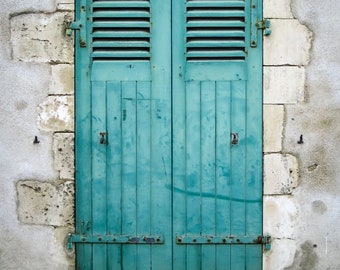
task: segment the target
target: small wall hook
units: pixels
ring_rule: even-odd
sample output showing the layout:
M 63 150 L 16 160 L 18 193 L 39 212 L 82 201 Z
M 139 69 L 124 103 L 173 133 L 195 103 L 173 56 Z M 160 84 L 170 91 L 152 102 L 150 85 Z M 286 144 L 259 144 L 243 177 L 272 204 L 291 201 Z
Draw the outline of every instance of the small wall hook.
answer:
M 300 135 L 300 137 L 299 141 L 296 142 L 299 144 L 303 144 L 304 143 L 303 139 L 303 135 Z
M 35 136 L 33 143 L 34 144 L 38 144 L 41 142 L 39 141 L 37 136 Z

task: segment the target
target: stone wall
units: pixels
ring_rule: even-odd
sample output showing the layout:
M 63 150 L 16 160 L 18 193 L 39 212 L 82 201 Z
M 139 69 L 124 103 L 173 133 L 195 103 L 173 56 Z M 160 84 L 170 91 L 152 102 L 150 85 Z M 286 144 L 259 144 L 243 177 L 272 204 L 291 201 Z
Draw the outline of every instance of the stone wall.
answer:
M 68 269 L 74 269 L 74 254 L 66 249 L 66 234 L 73 230 L 74 222 L 74 115 L 73 96 L 74 92 L 73 57 L 73 38 L 65 35 L 65 19 L 73 17 L 74 1 L 67 0 L 33 1 L 1 1 L 0 6 L 1 48 L 0 54 L 1 94 L 1 125 L 0 146 L 1 150 L 0 191 L 1 196 L 0 221 L 0 269 Z
M 340 261 L 336 254 L 339 250 L 340 235 L 336 225 L 340 209 L 339 194 L 339 172 L 338 160 L 339 136 L 338 126 L 340 114 L 339 105 L 339 95 L 340 85 L 335 78 L 340 69 L 339 53 L 340 49 L 339 37 L 333 38 L 339 31 L 337 27 L 338 17 L 335 12 L 340 8 L 340 3 L 328 0 L 324 1 L 306 0 L 264 0 L 264 15 L 272 21 L 272 35 L 264 39 L 264 202 L 264 232 L 272 234 L 273 240 L 272 250 L 264 253 L 264 269 L 286 270 L 340 269 Z
M 340 237 L 337 224 L 340 213 L 339 167 L 338 160 L 340 145 L 339 122 L 340 84 L 337 77 L 340 71 L 340 37 L 337 37 L 340 3 L 329 0 L 320 1 L 312 0 L 264 0 L 264 16 L 272 21 L 272 34 L 264 38 L 264 231 L 273 237 L 272 250 L 264 252 L 264 270 L 293 269 L 301 270 L 326 269 L 340 269 L 339 249 Z M 0 44 L 0 79 L 1 94 L 0 119 L 0 195 L 0 269 L 59 269 L 74 269 L 74 254 L 66 249 L 66 235 L 74 227 L 74 109 L 73 38 L 65 35 L 65 20 L 73 17 L 73 0 L 15 1 L 4 0 L 0 4 Z
M 299 163 L 297 157 L 283 150 L 285 121 L 287 106 L 303 103 L 305 98 L 305 87 L 306 81 L 305 68 L 309 62 L 312 43 L 312 34 L 309 29 L 294 18 L 290 8 L 290 1 L 284 0 L 277 1 L 267 0 L 264 4 L 264 17 L 271 20 L 272 35 L 264 38 L 264 233 L 269 233 L 273 240 L 271 251 L 264 253 L 264 269 L 283 269 L 291 264 L 297 250 L 295 228 L 299 221 L 299 205 L 293 194 L 299 183 Z M 298 135 L 296 141 L 300 140 Z

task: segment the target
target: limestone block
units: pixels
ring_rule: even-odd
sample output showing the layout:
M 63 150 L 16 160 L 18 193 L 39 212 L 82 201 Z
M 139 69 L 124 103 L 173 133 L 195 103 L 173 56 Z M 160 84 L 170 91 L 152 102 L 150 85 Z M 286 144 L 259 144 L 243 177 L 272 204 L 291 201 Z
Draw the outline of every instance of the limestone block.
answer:
M 304 101 L 305 81 L 306 81 L 305 68 L 299 67 L 264 67 L 264 104 L 294 104 L 299 103 Z
M 285 269 L 291 265 L 292 265 L 294 260 L 297 249 L 297 246 L 295 241 L 294 240 L 286 239 L 272 239 L 272 247 L 270 251 L 265 251 L 263 255 L 263 270 L 281 270 Z
M 298 20 L 294 19 L 272 19 L 271 22 L 272 33 L 264 38 L 264 65 L 295 65 L 300 66 L 307 65 L 310 59 L 310 52 L 312 40 L 312 32 L 309 31 L 306 26 L 300 24 Z
M 56 170 L 60 172 L 60 179 L 74 179 L 74 133 L 56 133 L 53 137 L 53 144 L 54 162 L 54 166 Z
M 19 181 L 17 184 L 18 213 L 19 221 L 26 224 L 48 225 L 53 226 L 73 226 L 74 222 L 74 186 L 73 181 L 64 182 L 55 184 L 48 182 L 43 182 L 32 180 L 28 180 L 26 181 Z
M 65 16 L 72 17 L 71 14 L 60 12 L 57 13 L 47 14 L 41 13 L 21 14 L 11 18 L 11 43 L 13 48 L 12 55 L 13 58 L 20 61 L 35 62 L 66 62 L 73 63 L 73 38 L 66 35 L 64 22 Z
M 283 131 L 284 111 L 284 106 L 280 105 L 264 105 L 263 109 L 264 129 L 263 128 L 264 134 L 264 152 L 280 152 L 282 148 L 282 135 Z
M 40 130 L 47 131 L 74 131 L 74 98 L 71 96 L 49 96 L 46 101 L 38 106 L 38 125 Z
M 74 0 L 57 0 L 57 10 L 74 10 Z
M 263 203 L 263 229 L 265 234 L 269 233 L 273 238 L 288 239 L 295 239 L 297 232 L 297 227 L 300 219 L 299 214 L 299 206 L 297 202 L 293 196 L 264 196 Z
M 288 154 L 287 155 L 277 154 L 270 154 L 264 156 L 264 194 L 268 195 L 283 194 L 291 194 L 293 190 L 297 187 L 298 183 L 299 175 L 299 168 L 297 159 L 293 156 Z
M 50 94 L 73 94 L 74 92 L 74 67 L 73 65 L 65 64 L 60 64 L 58 65 L 52 65 L 51 67 L 52 73 L 49 91 Z
M 291 0 L 266 0 L 264 1 L 263 2 L 263 16 L 266 18 L 293 18 L 293 17 L 290 6 L 291 2 Z

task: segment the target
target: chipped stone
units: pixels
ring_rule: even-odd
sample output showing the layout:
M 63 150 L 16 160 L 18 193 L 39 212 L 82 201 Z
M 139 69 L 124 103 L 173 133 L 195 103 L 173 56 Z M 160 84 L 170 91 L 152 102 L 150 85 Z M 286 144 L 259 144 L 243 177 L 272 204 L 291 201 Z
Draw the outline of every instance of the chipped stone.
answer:
M 264 38 L 264 65 L 292 65 L 303 66 L 308 64 L 310 59 L 310 52 L 312 41 L 312 32 L 309 31 L 306 26 L 302 25 L 298 20 L 294 19 L 272 19 L 271 22 L 272 33 Z
M 280 152 L 282 148 L 282 139 L 284 115 L 284 106 L 278 105 L 265 105 L 263 109 L 264 127 L 264 139 L 263 137 L 264 143 L 264 152 Z
M 304 102 L 305 80 L 306 80 L 305 69 L 300 67 L 264 67 L 264 104 L 294 104 Z
M 51 80 L 49 89 L 49 93 L 55 95 L 59 94 L 64 95 L 73 94 L 74 92 L 74 67 L 73 65 L 65 64 L 61 64 L 57 65 L 52 65 L 51 68 L 52 72 L 51 76 Z
M 74 0 L 57 0 L 57 10 L 61 10 L 68 11 L 74 10 Z
M 299 168 L 297 158 L 292 155 L 273 154 L 269 154 L 264 156 L 264 194 L 268 195 L 291 194 L 293 190 L 297 187 L 298 183 L 299 175 Z
M 31 180 L 17 182 L 18 209 L 17 210 L 20 222 L 27 224 L 47 225 L 56 226 L 74 226 L 74 188 L 73 181 L 53 184 L 48 182 L 43 182 Z
M 38 110 L 39 113 L 38 118 L 38 124 L 40 129 L 44 131 L 74 131 L 74 98 L 71 96 L 49 96 L 45 102 L 39 105 Z
M 263 222 L 263 230 L 266 234 L 268 233 L 274 238 L 294 239 L 296 236 L 296 227 L 298 226 L 299 218 L 299 207 L 297 202 L 293 196 L 264 196 L 263 203 L 263 209 L 264 213 Z
M 60 12 L 51 14 L 39 13 L 23 14 L 15 16 L 11 18 L 11 40 L 13 51 L 12 56 L 15 60 L 30 62 L 64 62 L 73 63 L 73 38 L 66 35 L 64 21 L 66 16 L 73 17 L 69 14 Z
M 60 172 L 60 179 L 74 179 L 74 133 L 56 133 L 53 137 L 53 144 L 54 162 L 54 166 L 56 170 Z

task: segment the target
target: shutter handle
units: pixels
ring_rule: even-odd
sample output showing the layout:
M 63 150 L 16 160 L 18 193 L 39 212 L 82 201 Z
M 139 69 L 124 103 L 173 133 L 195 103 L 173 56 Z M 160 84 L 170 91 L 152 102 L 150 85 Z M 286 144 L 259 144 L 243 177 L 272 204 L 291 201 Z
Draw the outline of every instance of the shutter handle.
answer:
M 107 138 L 106 140 L 107 133 L 105 132 L 100 132 L 100 144 L 105 144 L 106 146 L 107 142 Z
M 239 138 L 238 133 L 231 133 L 231 144 L 233 145 L 237 145 L 239 141 Z

